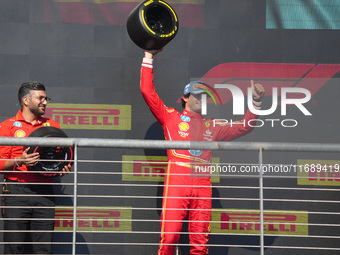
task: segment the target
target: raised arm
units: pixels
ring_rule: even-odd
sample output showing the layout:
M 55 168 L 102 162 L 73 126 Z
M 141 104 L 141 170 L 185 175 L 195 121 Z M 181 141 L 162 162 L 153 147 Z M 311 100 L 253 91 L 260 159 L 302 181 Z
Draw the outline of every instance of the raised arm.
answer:
M 153 56 L 162 50 L 155 50 L 153 51 L 145 51 L 141 71 L 141 75 L 140 86 L 142 95 L 145 101 L 153 114 L 162 126 L 165 121 L 166 111 L 166 107 L 161 99 L 155 91 L 155 87 L 153 81 Z

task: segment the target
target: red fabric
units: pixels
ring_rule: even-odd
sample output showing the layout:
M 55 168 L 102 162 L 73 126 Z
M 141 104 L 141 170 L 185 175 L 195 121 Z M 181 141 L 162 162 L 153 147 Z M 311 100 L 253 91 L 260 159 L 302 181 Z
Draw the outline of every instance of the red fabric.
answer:
M 30 122 L 26 122 L 20 109 L 17 114 L 17 115 L 4 121 L 0 125 L 0 137 L 27 137 L 33 131 L 41 127 L 46 126 L 51 126 L 55 127 L 60 128 L 59 124 L 53 120 L 41 117 L 38 120 L 33 126 Z M 28 169 L 24 164 L 20 167 L 15 168 L 16 172 L 17 170 L 24 171 L 21 173 L 3 173 L 5 179 L 9 179 L 15 181 L 24 182 L 28 182 L 49 183 L 53 182 L 53 178 L 47 178 L 37 174 L 33 173 L 28 173 Z M 23 152 L 23 146 L 0 146 L 0 170 L 4 170 L 4 166 L 6 159 L 13 159 L 17 158 L 21 156 Z
M 191 250 L 190 254 L 207 254 L 208 248 L 206 245 L 209 239 L 211 208 L 211 178 L 204 173 L 197 172 L 194 164 L 210 163 L 212 155 L 212 151 L 188 150 L 180 150 L 175 149 L 167 151 L 169 162 L 164 184 L 163 204 L 161 218 L 161 233 L 158 254 L 173 254 L 174 250 L 174 246 L 178 241 L 182 227 L 182 222 L 188 215 Z M 252 127 L 245 125 L 235 125 L 231 126 L 227 125 L 213 125 L 213 119 L 207 120 L 202 117 L 202 115 L 184 110 L 181 114 L 176 109 L 166 107 L 156 92 L 153 83 L 153 79 L 152 64 L 144 62 L 142 66 L 141 75 L 141 91 L 144 98 L 151 111 L 163 128 L 166 140 L 195 141 L 230 141 L 246 134 L 252 130 Z M 246 123 L 251 119 L 256 119 L 257 116 L 248 111 L 244 119 Z

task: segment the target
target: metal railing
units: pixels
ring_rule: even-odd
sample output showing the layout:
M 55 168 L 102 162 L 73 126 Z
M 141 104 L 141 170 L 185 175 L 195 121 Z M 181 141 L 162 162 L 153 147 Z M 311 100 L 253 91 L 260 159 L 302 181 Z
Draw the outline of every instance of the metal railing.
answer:
M 255 245 L 252 247 L 259 247 L 261 255 L 264 255 L 265 244 L 264 239 L 265 235 L 264 230 L 264 188 L 263 179 L 264 181 L 263 168 L 265 162 L 263 162 L 263 154 L 265 151 L 288 152 L 309 152 L 336 153 L 340 152 L 340 144 L 299 143 L 279 143 L 257 142 L 206 142 L 184 141 L 169 141 L 147 140 L 117 139 L 101 139 L 79 138 L 18 138 L 0 137 L 0 145 L 13 146 L 70 146 L 74 148 L 73 183 L 73 223 L 77 222 L 77 207 L 78 203 L 77 199 L 81 197 L 78 193 L 78 188 L 80 184 L 78 182 L 79 171 L 78 170 L 79 154 L 78 150 L 80 147 L 91 148 L 113 148 L 136 149 L 180 149 L 203 150 L 230 151 L 258 151 L 258 161 L 257 163 L 259 171 L 257 175 L 250 177 L 259 179 L 259 198 L 254 200 L 259 202 L 260 222 L 260 241 L 259 246 Z M 77 224 L 73 224 L 72 237 L 72 254 L 76 254 L 77 235 Z M 326 202 L 335 203 L 340 201 L 309 201 L 319 203 Z M 312 250 L 318 248 L 308 247 L 304 247 Z M 329 189 L 329 191 L 339 191 L 335 189 Z M 157 243 L 151 243 L 148 245 L 157 245 Z M 330 250 L 340 250 L 337 247 Z M 332 236 L 328 238 L 340 238 Z M 338 224 L 329 224 L 331 225 L 338 226 Z M 288 199 L 287 202 L 294 201 Z M 239 247 L 237 244 L 233 247 Z M 275 248 L 283 248 L 279 246 Z M 326 246 L 324 250 L 328 249 Z

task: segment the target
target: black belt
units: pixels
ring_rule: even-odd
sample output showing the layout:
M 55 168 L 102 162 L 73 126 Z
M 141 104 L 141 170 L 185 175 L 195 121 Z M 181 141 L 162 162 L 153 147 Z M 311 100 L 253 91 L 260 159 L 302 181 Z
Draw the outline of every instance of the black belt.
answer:
M 23 187 L 36 188 L 52 188 L 52 185 L 49 183 L 30 183 L 22 182 L 15 180 L 8 179 L 4 179 L 4 182 L 9 183 L 7 184 L 11 183 L 11 185 L 15 185 Z

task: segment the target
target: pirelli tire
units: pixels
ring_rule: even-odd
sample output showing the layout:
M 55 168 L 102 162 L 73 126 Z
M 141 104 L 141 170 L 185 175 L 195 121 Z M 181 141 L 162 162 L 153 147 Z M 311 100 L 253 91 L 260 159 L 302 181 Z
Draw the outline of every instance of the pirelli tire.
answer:
M 128 17 L 127 22 L 127 30 L 130 37 L 135 44 L 141 48 L 147 50 L 157 50 L 162 48 L 172 40 L 176 35 L 178 31 L 179 27 L 179 23 L 177 15 L 172 7 L 167 3 L 163 1 L 157 0 L 148 0 L 142 2 L 132 10 Z
M 37 171 L 41 175 L 48 177 L 53 177 L 57 176 L 62 169 L 67 165 L 72 165 L 74 157 L 74 151 L 72 147 L 59 147 L 61 146 L 53 147 L 31 146 L 28 153 L 33 153 L 38 152 L 40 155 L 40 161 L 34 166 L 28 169 L 32 171 Z M 60 128 L 53 127 L 47 126 L 49 127 L 42 127 L 35 130 L 28 137 L 53 137 L 57 138 L 64 137 L 68 137 Z

